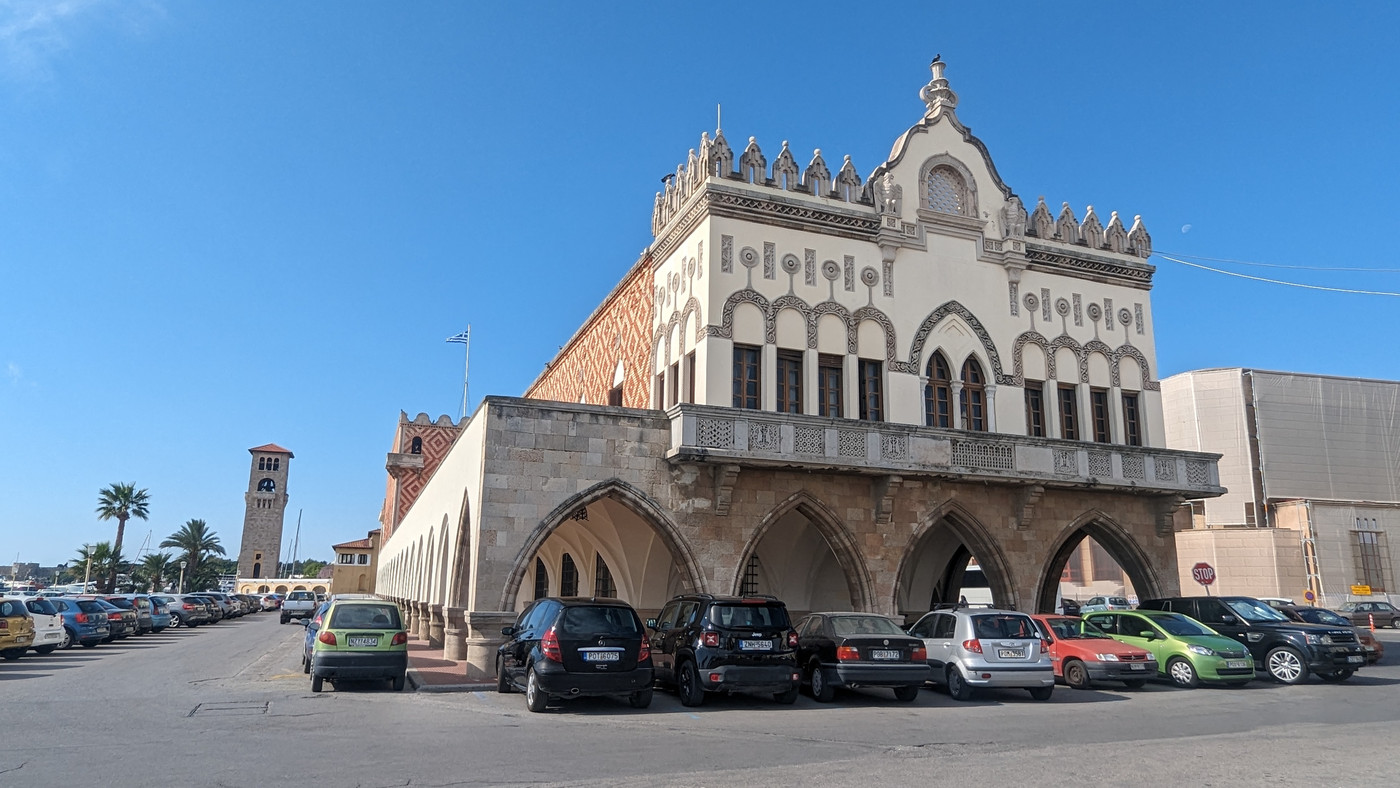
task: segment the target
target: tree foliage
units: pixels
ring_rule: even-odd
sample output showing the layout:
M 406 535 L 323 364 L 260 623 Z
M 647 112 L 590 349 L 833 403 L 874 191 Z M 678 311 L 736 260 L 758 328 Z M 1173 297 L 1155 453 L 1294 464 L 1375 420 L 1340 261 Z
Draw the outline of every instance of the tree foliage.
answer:
M 160 543 L 159 548 L 174 548 L 178 552 L 171 558 L 177 568 L 180 561 L 186 561 L 184 590 L 210 590 L 218 587 L 218 568 L 211 565 L 214 555 L 224 556 L 225 551 L 218 538 L 205 521 L 198 519 L 191 519 Z
M 146 489 L 137 490 L 134 483 L 115 483 L 99 491 L 99 505 L 96 510 L 99 519 L 104 521 L 116 519 L 118 524 L 116 537 L 110 551 L 115 555 L 120 556 L 126 522 L 131 518 L 146 520 L 149 513 L 149 495 Z M 103 589 L 110 594 L 115 588 L 118 568 L 114 562 L 108 571 Z

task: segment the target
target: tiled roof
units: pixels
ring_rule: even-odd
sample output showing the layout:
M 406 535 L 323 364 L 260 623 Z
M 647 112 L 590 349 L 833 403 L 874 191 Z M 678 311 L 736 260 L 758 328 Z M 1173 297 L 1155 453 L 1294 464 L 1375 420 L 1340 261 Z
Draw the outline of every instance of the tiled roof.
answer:
M 351 549 L 355 548 L 364 549 L 369 549 L 373 546 L 369 538 L 356 540 L 333 545 L 334 549 L 345 548 Z
M 274 443 L 271 443 L 249 449 L 250 453 L 280 453 L 288 455 L 290 457 L 294 456 L 291 451 Z

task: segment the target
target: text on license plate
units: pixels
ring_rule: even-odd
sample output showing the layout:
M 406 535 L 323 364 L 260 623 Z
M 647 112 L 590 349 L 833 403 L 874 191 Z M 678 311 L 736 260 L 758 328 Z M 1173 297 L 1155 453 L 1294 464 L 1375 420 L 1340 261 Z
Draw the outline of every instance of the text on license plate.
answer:
M 1229 669 L 1242 669 L 1251 666 L 1248 660 L 1226 660 L 1226 667 Z
M 901 652 L 897 650 L 890 650 L 874 649 L 870 651 L 870 658 L 873 660 L 897 660 L 901 658 Z
M 1024 659 L 1026 656 L 1026 649 L 998 649 L 998 657 L 1002 659 Z
M 1348 663 L 1360 663 L 1364 661 L 1364 656 L 1357 655 L 1355 656 L 1348 656 Z
M 774 648 L 771 640 L 740 640 L 739 647 L 741 650 L 770 651 Z
M 591 662 L 617 662 L 620 658 L 619 652 L 613 651 L 591 651 L 587 652 L 583 652 L 584 661 Z
M 1133 663 L 1129 665 L 1129 669 L 1135 671 L 1142 671 L 1146 669 L 1146 665 L 1142 663 Z
M 379 640 L 378 636 L 350 636 L 348 639 L 348 645 L 352 647 L 374 647 L 378 646 Z

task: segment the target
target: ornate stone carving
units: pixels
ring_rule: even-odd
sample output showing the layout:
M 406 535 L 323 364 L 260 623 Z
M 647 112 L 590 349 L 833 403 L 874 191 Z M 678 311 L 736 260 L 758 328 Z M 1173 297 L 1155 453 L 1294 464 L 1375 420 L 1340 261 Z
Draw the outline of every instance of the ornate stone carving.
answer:
M 1128 238 L 1127 233 L 1122 224 L 1117 211 L 1113 211 L 1108 225 L 1105 232 L 1106 245 L 1109 250 L 1116 253 L 1126 253 L 1128 248 Z
M 806 191 L 814 196 L 825 197 L 830 193 L 832 187 L 831 174 L 822 157 L 820 149 L 815 149 L 813 158 L 803 173 L 802 184 Z
M 1089 205 L 1086 210 L 1086 215 L 1078 230 L 1083 243 L 1092 249 L 1100 249 L 1104 247 L 1104 231 L 1102 225 L 1094 211 L 1093 206 Z
M 844 289 L 847 291 L 854 291 L 854 274 L 855 258 L 851 255 L 844 255 Z
M 1078 475 L 1078 467 L 1077 452 L 1070 449 L 1054 448 L 1054 473 L 1062 475 Z
M 890 260 L 884 260 L 882 263 L 883 274 L 882 272 L 883 294 L 886 297 L 894 297 L 893 267 L 894 263 Z
M 1074 324 L 1077 326 L 1083 326 L 1082 303 L 1081 295 L 1075 292 L 1072 296 L 1072 307 Z
M 866 435 L 865 431 L 849 430 L 838 430 L 838 456 L 853 458 L 862 458 L 867 456 L 866 443 Z
M 1008 286 L 1010 313 L 1013 316 L 1019 316 L 1019 284 L 1015 281 L 1010 281 Z
M 1024 238 L 1027 226 L 1027 213 L 1019 198 L 1013 195 L 1004 205 L 1002 211 L 1003 237 L 1010 239 Z
M 796 427 L 794 431 L 794 451 L 799 454 L 820 455 L 825 454 L 825 443 L 824 430 L 818 428 L 802 427 Z
M 899 434 L 881 433 L 881 456 L 886 459 L 895 460 L 904 460 L 908 458 L 908 439 L 906 435 Z
M 1195 487 L 1204 487 L 1209 485 L 1209 464 L 1203 461 L 1195 460 L 1186 460 L 1186 480 L 1189 485 Z
M 1124 453 L 1121 458 L 1122 464 L 1122 470 L 1124 478 L 1128 479 L 1145 481 L 1146 477 L 1144 457 L 1141 455 Z
M 729 235 L 721 235 L 721 269 L 722 273 L 732 273 L 733 269 L 733 237 Z
M 875 517 L 877 524 L 888 525 L 892 521 L 894 505 L 897 491 L 902 482 L 902 477 L 895 475 L 877 476 L 873 483 L 873 492 Z
M 892 171 L 887 171 L 877 180 L 874 192 L 877 211 L 882 214 L 900 215 L 901 211 L 902 199 L 902 186 L 896 183 Z
M 836 198 L 849 203 L 855 203 L 861 201 L 862 182 L 850 158 L 848 154 L 836 178 L 835 194 Z
M 920 89 L 919 96 L 927 106 L 926 117 L 936 117 L 945 109 L 950 112 L 956 107 L 958 100 L 956 93 L 949 88 L 949 83 L 943 74 L 946 65 L 936 56 L 930 65 L 932 77 L 929 83 Z
M 763 450 L 776 451 L 780 449 L 780 430 L 777 424 L 754 422 L 749 425 L 749 449 L 754 450 Z
M 1145 259 L 1151 256 L 1152 251 L 1151 244 L 1151 239 L 1142 222 L 1140 215 L 1135 215 L 1134 223 L 1128 234 L 1128 247 L 1131 253 Z
M 1153 456 L 1153 463 L 1154 476 L 1157 481 L 1175 483 L 1177 479 L 1177 469 L 1175 460 L 1171 458 L 1159 456 Z
M 764 242 L 763 257 L 763 277 L 766 279 L 774 279 L 776 275 L 776 248 L 774 243 L 770 242 Z
M 1014 466 L 1014 453 L 1011 445 L 987 441 L 963 440 L 952 440 L 952 466 L 975 470 L 979 469 L 994 470 L 1011 470 Z
M 754 184 L 762 185 L 766 182 L 767 162 L 756 142 L 756 138 L 751 136 L 745 149 L 739 160 L 738 172 L 741 180 Z
M 758 265 L 760 261 L 759 253 L 752 247 L 746 246 L 741 249 L 739 253 L 739 258 L 740 264 L 747 268 L 751 269 Z
M 726 419 L 702 418 L 696 421 L 696 439 L 697 445 L 707 448 L 732 448 L 734 444 L 734 421 Z
M 971 311 L 955 300 L 951 300 L 939 306 L 926 317 L 912 339 L 908 361 L 897 370 L 918 374 L 920 361 L 926 340 L 938 323 L 950 315 L 956 315 L 964 320 L 981 342 L 991 367 L 992 379 L 997 384 L 1015 385 L 1013 378 L 1003 372 L 998 351 L 987 330 Z
M 1079 231 L 1079 224 L 1068 202 L 1063 202 L 1062 209 L 1055 223 L 1055 237 L 1065 244 L 1076 244 L 1080 242 Z
M 1094 451 L 1092 450 L 1088 452 L 1089 467 L 1089 476 L 1093 478 L 1107 479 L 1112 477 L 1112 470 L 1111 453 L 1104 451 Z
M 1036 484 L 1022 486 L 1016 489 L 1013 496 L 1013 516 L 1017 530 L 1026 530 L 1032 526 L 1036 506 L 1044 494 L 1045 490 L 1044 486 Z
M 775 187 L 786 190 L 795 191 L 800 187 L 799 174 L 799 169 L 788 146 L 788 140 L 783 140 L 782 148 L 772 167 L 772 179 Z
M 1145 326 L 1143 305 L 1140 303 L 1134 303 L 1134 312 L 1136 329 L 1136 333 L 1141 335 L 1145 333 Z
M 1042 320 L 1048 323 L 1051 318 L 1051 298 L 1049 288 L 1041 288 L 1040 294 L 1041 314 Z
M 740 466 L 736 464 L 722 464 L 714 467 L 715 503 L 715 514 L 722 516 L 727 516 L 731 505 L 733 489 L 740 471 Z
M 800 259 L 794 254 L 789 253 L 783 256 L 781 262 L 782 271 L 790 275 L 795 275 L 801 268 L 802 264 Z
M 1055 224 L 1043 195 L 1038 198 L 1037 204 L 1031 219 L 1029 231 L 1036 237 L 1049 240 L 1055 238 Z
M 879 273 L 872 267 L 867 266 L 861 270 L 860 277 L 863 284 L 868 287 L 873 287 L 879 283 Z
M 841 266 L 833 260 L 827 260 L 822 263 L 822 276 L 829 281 L 833 282 L 841 276 Z
M 804 269 L 804 283 L 808 286 L 816 286 L 816 253 L 814 249 L 804 249 L 804 257 L 803 261 Z
M 1105 329 L 1109 331 L 1114 331 L 1114 316 L 1113 303 L 1111 298 L 1105 298 L 1103 305 L 1103 315 L 1105 322 Z

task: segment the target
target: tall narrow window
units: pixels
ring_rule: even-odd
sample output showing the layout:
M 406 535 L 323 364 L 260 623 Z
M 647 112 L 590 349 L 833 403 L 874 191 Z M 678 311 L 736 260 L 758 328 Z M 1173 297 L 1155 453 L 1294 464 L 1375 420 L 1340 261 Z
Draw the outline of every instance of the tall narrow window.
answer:
M 951 380 L 950 367 L 941 353 L 935 352 L 929 360 L 927 370 L 928 382 L 925 388 L 925 412 L 927 426 L 951 428 L 952 424 L 951 409 Z
M 1058 388 L 1058 403 L 1060 419 L 1061 433 L 1060 437 L 1069 440 L 1079 440 L 1079 428 L 1077 414 L 1077 391 L 1074 385 L 1061 384 Z
M 1373 593 L 1386 591 L 1385 568 L 1385 548 L 1384 533 L 1377 531 L 1358 531 L 1352 531 L 1352 537 L 1358 583 L 1370 586 Z
M 267 458 L 261 457 L 258 460 L 258 470 L 266 470 L 265 463 Z
M 860 386 L 859 397 L 859 418 L 868 421 L 881 421 L 883 416 L 882 375 L 882 364 L 878 361 L 860 359 L 858 365 Z
M 545 564 L 541 559 L 537 557 L 535 563 L 534 594 L 534 599 L 539 599 L 548 596 L 548 576 Z
M 564 597 L 578 596 L 578 575 L 576 566 L 571 556 L 566 552 L 562 557 L 560 576 L 560 595 Z
M 655 374 L 654 381 L 654 397 L 655 407 L 659 409 L 665 407 L 665 377 L 664 372 Z
M 619 384 L 608 391 L 608 405 L 620 408 L 623 404 L 623 386 Z
M 840 357 L 824 355 L 819 357 L 818 377 L 819 399 L 819 415 L 828 417 L 839 418 L 843 416 L 842 387 L 842 361 Z
M 736 345 L 733 350 L 734 368 L 733 391 L 733 406 L 737 408 L 760 409 L 761 380 L 760 375 L 760 349 L 752 346 Z
M 975 358 L 970 356 L 966 361 L 962 370 L 962 390 L 960 394 L 960 404 L 964 429 L 976 431 L 987 431 L 985 382 L 980 365 Z
M 679 362 L 675 362 L 668 367 L 667 374 L 667 382 L 666 387 L 668 396 L 667 401 L 667 406 L 670 407 L 676 404 L 679 394 L 679 371 L 680 369 Z
M 749 558 L 745 566 L 743 577 L 741 581 L 740 595 L 750 595 L 758 593 L 758 584 L 760 563 L 757 555 L 753 554 Z
M 800 351 L 779 351 L 777 355 L 777 412 L 800 414 L 803 408 L 802 399 L 802 355 Z
M 696 354 L 693 350 L 685 355 L 686 373 L 686 391 L 685 402 L 692 403 L 696 401 L 695 397 L 696 387 Z
M 617 590 L 612 575 L 606 563 L 600 554 L 595 554 L 595 572 L 594 597 L 617 597 Z
M 257 578 L 261 577 L 261 563 L 255 563 L 253 564 L 252 577 Z
M 1044 383 L 1039 381 L 1025 380 L 1025 396 L 1027 435 L 1034 437 L 1046 437 L 1044 411 Z
M 422 454 L 422 437 L 414 437 L 411 442 L 410 449 L 410 454 Z
M 1142 446 L 1142 437 L 1139 407 L 1139 395 L 1135 392 L 1123 392 L 1122 400 L 1124 423 L 1124 440 L 1127 445 Z
M 1108 392 L 1103 389 L 1093 388 L 1090 392 L 1092 415 L 1093 438 L 1095 442 L 1106 443 L 1110 442 L 1108 398 Z
M 276 471 L 280 469 L 280 458 L 272 458 L 272 470 Z

